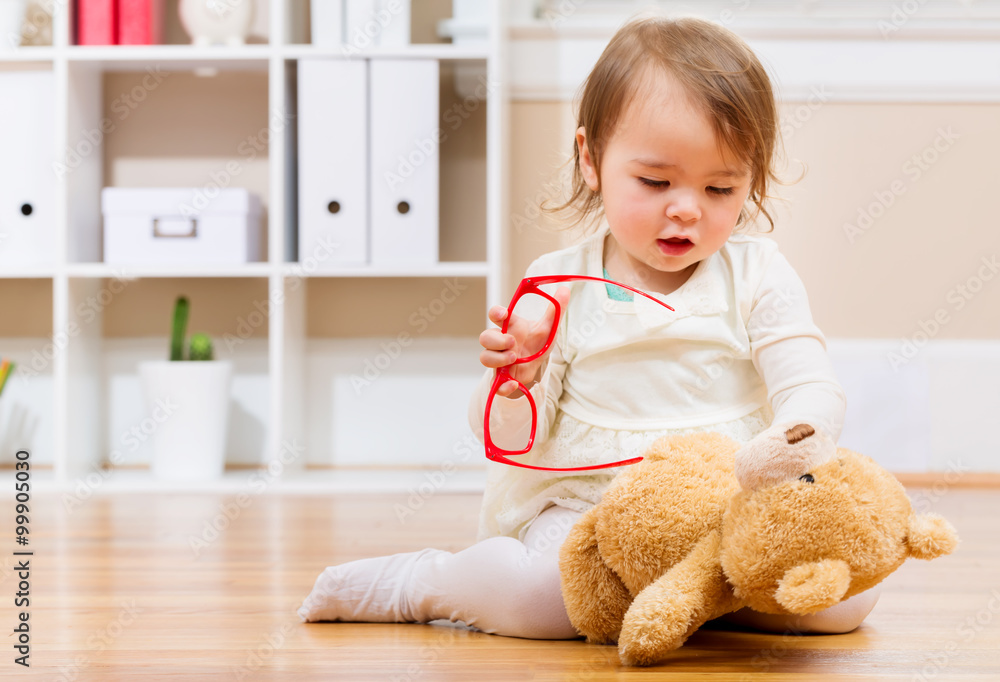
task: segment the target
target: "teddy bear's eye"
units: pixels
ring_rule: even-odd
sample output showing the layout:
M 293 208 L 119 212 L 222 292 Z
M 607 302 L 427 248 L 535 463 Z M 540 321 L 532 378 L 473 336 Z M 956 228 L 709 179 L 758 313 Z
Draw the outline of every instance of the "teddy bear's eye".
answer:
M 808 483 L 814 483 L 815 479 L 814 478 L 811 474 L 807 473 L 799 477 L 799 480 L 804 481 Z

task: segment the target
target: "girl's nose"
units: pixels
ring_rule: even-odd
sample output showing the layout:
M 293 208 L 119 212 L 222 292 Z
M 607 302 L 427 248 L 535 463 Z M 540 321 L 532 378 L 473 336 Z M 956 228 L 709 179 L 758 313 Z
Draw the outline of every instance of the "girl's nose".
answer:
M 667 217 L 682 222 L 688 222 L 699 219 L 701 215 L 700 208 L 694 192 L 683 188 L 671 188 L 668 197 L 666 212 Z

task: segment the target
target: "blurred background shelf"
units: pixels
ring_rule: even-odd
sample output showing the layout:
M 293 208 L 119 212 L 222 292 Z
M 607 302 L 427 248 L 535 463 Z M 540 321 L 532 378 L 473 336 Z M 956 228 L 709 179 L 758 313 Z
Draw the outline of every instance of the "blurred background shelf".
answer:
M 487 302 L 498 297 L 505 268 L 501 234 L 506 221 L 507 151 L 501 136 L 508 117 L 501 45 L 504 11 L 502 2 L 489 1 L 490 28 L 475 45 L 455 45 L 436 28 L 451 15 L 452 2 L 414 3 L 410 46 L 356 49 L 311 45 L 306 0 L 271 0 L 261 5 L 250 42 L 237 47 L 189 45 L 174 16 L 168 17 L 165 44 L 145 46 L 75 46 L 68 3 L 54 4 L 53 45 L 0 52 L 0 71 L 47 72 L 54 120 L 42 135 L 52 141 L 52 173 L 43 203 L 52 214 L 51 264 L 7 263 L 0 265 L 0 296 L 33 312 L 0 325 L 0 346 L 18 365 L 0 404 L 0 427 L 17 425 L 4 445 L 32 448 L 42 469 L 39 480 L 68 491 L 95 479 L 103 490 L 194 490 L 200 486 L 157 482 L 147 468 L 152 453 L 136 366 L 144 360 L 166 359 L 173 301 L 181 293 L 191 300 L 189 331 L 211 334 L 218 358 L 234 362 L 226 475 L 203 489 L 237 490 L 249 472 L 279 462 L 291 442 L 305 447 L 275 489 L 319 492 L 357 487 L 375 479 L 374 489 L 403 486 L 455 459 L 455 447 L 471 454 L 464 404 L 481 374 L 476 337 L 486 323 Z M 296 107 L 299 59 L 412 59 L 440 61 L 440 83 L 426 95 L 437 102 L 446 136 L 440 144 L 439 261 L 433 264 L 324 269 L 298 260 L 297 149 L 310 141 L 299 136 Z M 101 189 L 108 187 L 241 187 L 258 194 L 262 204 L 263 261 L 229 265 L 104 264 Z M 472 102 L 455 82 L 477 76 L 497 84 Z M 470 470 L 453 480 L 479 478 L 484 461 L 462 454 Z M 443 116 L 464 106 L 458 125 Z M 11 466 L 8 446 L 0 456 L 0 467 Z

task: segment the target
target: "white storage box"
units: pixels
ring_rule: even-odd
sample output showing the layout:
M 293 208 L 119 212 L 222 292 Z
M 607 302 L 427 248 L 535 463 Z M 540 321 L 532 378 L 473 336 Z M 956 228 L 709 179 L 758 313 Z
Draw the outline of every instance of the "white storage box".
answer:
M 104 262 L 119 264 L 230 264 L 260 261 L 263 253 L 260 202 L 257 195 L 242 188 L 213 189 L 211 199 L 205 188 L 129 188 L 107 187 L 102 190 L 102 211 L 104 218 Z

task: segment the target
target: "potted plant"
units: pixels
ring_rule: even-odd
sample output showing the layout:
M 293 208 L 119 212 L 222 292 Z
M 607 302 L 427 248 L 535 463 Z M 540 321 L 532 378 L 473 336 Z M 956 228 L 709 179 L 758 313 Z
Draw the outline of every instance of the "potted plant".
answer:
M 152 471 L 156 477 L 175 480 L 207 479 L 220 477 L 224 470 L 232 362 L 213 360 L 213 349 L 210 336 L 196 333 L 186 344 L 186 332 L 189 310 L 188 298 L 180 295 L 175 302 L 169 360 L 141 362 L 139 366 L 140 379 L 147 408 L 157 427 L 152 436 L 153 454 Z

